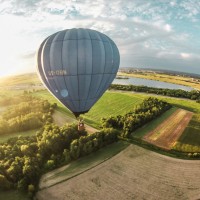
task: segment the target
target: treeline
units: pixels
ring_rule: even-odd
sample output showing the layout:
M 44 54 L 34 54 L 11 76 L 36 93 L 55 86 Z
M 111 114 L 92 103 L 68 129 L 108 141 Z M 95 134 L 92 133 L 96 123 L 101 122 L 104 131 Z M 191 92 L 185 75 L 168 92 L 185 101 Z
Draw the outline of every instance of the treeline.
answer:
M 188 144 L 182 143 L 178 141 L 177 141 L 173 147 L 173 149 L 179 151 L 189 153 L 188 156 L 191 157 L 200 157 L 200 150 L 200 146 Z M 199 153 L 197 153 L 198 151 Z
M 23 96 L 10 98 L 14 101 L 14 105 L 10 105 L 1 115 L 0 122 L 0 134 L 5 134 L 14 132 L 25 131 L 34 129 L 42 127 L 42 126 L 48 122 L 52 122 L 52 114 L 57 105 L 55 104 L 51 104 L 46 100 L 41 99 L 34 97 L 30 95 L 21 95 Z M 19 97 L 21 101 L 19 103 Z
M 197 90 L 187 91 L 179 89 L 174 89 L 156 88 L 144 86 L 128 85 L 112 84 L 109 89 L 121 90 L 128 91 L 142 92 L 146 93 L 150 93 L 154 94 L 167 96 L 181 98 L 185 98 L 193 100 L 197 100 L 197 102 L 200 102 L 200 91 Z
M 31 196 L 36 189 L 41 174 L 48 170 L 50 170 L 67 163 L 80 157 L 91 153 L 106 145 L 107 145 L 117 140 L 117 136 L 118 132 L 112 129 L 105 129 L 100 131 L 93 134 L 88 134 L 84 131 L 77 131 L 77 125 L 74 124 L 61 127 L 51 124 L 46 126 L 34 136 L 13 138 L 8 140 L 7 142 L 0 145 L 0 189 L 5 190 L 11 189 L 15 188 L 21 190 L 28 191 Z
M 117 129 L 121 131 L 121 136 L 124 137 L 129 137 L 130 135 L 133 131 L 154 119 L 163 113 L 167 110 L 171 108 L 171 105 L 167 102 L 150 97 L 146 99 L 132 111 L 124 115 L 112 116 L 105 118 L 102 119 L 102 126 L 106 128 L 112 128 L 110 127 Z

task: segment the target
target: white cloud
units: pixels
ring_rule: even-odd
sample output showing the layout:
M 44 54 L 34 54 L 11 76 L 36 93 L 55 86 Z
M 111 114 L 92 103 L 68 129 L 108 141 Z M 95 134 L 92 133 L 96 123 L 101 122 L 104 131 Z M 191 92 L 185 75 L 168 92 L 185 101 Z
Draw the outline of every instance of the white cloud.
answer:
M 160 65 L 167 66 L 173 65 L 173 67 L 182 60 L 186 60 L 191 62 L 190 66 L 192 65 L 197 66 L 196 62 L 199 58 L 196 56 L 200 49 L 197 41 L 192 43 L 192 34 L 187 27 L 184 31 L 180 31 L 176 28 L 182 26 L 182 21 L 186 19 L 191 20 L 190 29 L 195 32 L 195 27 L 199 27 L 200 2 L 197 0 L 182 0 L 179 4 L 176 0 L 168 1 L 161 1 L 135 0 L 131 1 L 127 0 L 113 0 L 109 1 L 103 0 L 98 0 L 94 1 L 90 0 L 81 1 L 75 0 L 51 0 L 53 1 L 45 0 L 5 0 L 0 2 L 0 21 L 1 27 L 0 38 L 9 38 L 8 44 L 3 41 L 3 55 L 11 54 L 15 55 L 12 59 L 16 62 L 19 57 L 22 65 L 24 59 L 24 68 L 28 61 L 30 66 L 34 66 L 33 62 L 30 58 L 36 50 L 41 42 L 49 35 L 59 30 L 76 27 L 82 27 L 95 29 L 104 33 L 111 37 L 119 47 L 121 55 L 121 67 L 128 65 L 134 66 L 134 63 L 143 66 L 151 64 L 156 66 Z

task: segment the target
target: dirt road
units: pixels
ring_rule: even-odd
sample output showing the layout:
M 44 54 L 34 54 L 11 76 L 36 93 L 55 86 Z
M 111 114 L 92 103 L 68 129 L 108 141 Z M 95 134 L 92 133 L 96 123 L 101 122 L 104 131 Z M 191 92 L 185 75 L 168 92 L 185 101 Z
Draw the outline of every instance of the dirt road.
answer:
M 66 114 L 59 111 L 55 110 L 53 116 L 54 123 L 58 125 L 58 126 L 62 126 L 67 123 L 78 123 L 78 121 L 74 118 L 72 118 L 66 115 Z M 93 133 L 98 131 L 98 130 L 86 124 L 85 123 L 85 128 L 88 133 Z

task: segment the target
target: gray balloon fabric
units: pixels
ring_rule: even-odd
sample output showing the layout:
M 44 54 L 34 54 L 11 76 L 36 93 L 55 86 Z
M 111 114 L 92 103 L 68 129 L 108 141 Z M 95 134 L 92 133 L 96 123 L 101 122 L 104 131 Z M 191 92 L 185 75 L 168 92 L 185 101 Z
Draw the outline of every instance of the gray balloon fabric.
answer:
M 115 77 L 119 67 L 120 58 L 118 49 L 114 42 L 106 35 L 94 30 L 78 28 L 80 29 L 69 29 L 58 32 L 50 36 L 43 41 L 38 50 L 37 57 L 37 65 L 38 73 L 43 83 L 54 96 L 78 117 L 80 114 L 88 112 L 95 103 L 103 94 L 111 84 Z

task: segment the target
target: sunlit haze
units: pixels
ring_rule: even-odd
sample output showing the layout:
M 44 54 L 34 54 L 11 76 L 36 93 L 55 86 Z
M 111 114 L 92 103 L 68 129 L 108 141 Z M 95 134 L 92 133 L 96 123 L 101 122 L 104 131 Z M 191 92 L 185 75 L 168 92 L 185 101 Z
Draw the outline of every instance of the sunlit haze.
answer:
M 40 44 L 46 37 L 55 32 L 60 30 L 81 27 L 94 29 L 104 33 L 114 40 L 119 49 L 121 57 L 121 62 L 120 67 L 130 67 L 147 68 L 164 69 L 196 73 L 200 74 L 200 0 L 169 0 L 164 1 L 144 0 L 110 0 L 112 1 L 98 0 L 94 1 L 90 0 L 85 1 L 73 0 L 60 1 L 36 0 L 32 1 L 26 0 L 22 1 L 16 0 L 0 0 L 0 22 L 1 26 L 0 37 L 0 76 L 30 72 L 35 72 L 35 54 Z

